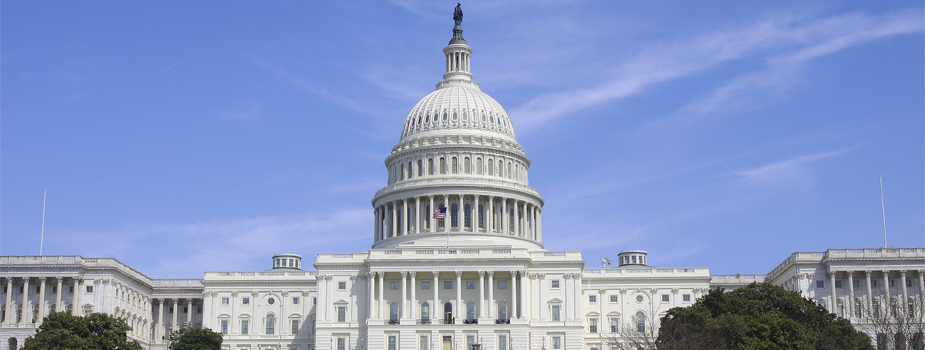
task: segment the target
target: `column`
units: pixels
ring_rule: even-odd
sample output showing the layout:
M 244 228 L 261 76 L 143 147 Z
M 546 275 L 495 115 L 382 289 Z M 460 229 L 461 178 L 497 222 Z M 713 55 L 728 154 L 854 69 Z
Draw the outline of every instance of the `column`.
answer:
M 430 213 L 426 213 L 429 221 L 429 228 L 428 232 L 436 232 L 435 225 L 435 220 L 433 217 L 433 212 L 436 208 L 434 205 L 434 197 L 433 195 L 429 195 L 428 197 L 430 205 L 429 204 Z
M 420 197 L 416 196 L 415 199 L 415 229 L 414 233 L 420 233 L 422 232 L 421 228 L 423 225 L 423 220 L 421 220 L 421 208 Z
M 231 313 L 232 316 L 235 317 L 239 314 L 238 310 L 239 306 L 238 295 L 240 294 L 237 292 L 232 292 L 230 301 L 232 310 Z M 236 328 L 234 325 L 238 322 L 234 321 L 231 321 L 231 324 L 228 330 L 229 334 L 237 334 Z M 317 303 L 315 307 L 316 309 L 316 320 L 318 320 L 318 307 Z M 165 327 L 161 326 L 159 327 L 162 329 Z M 316 289 L 317 287 L 317 281 L 316 283 Z
M 374 210 L 374 238 L 373 242 L 378 242 L 380 237 L 379 234 L 379 209 L 377 206 Z
M 526 271 L 519 271 L 519 281 L 521 285 L 520 293 L 521 307 L 522 311 L 520 315 L 521 318 L 529 318 L 530 310 L 528 307 L 529 304 L 527 303 L 526 292 L 527 289 L 524 277 Z
M 187 313 L 186 328 L 191 328 L 192 326 L 192 316 L 194 312 L 193 307 L 193 299 L 189 298 L 191 299 L 186 300 L 188 301 L 187 305 Z M 285 305 L 285 300 L 281 300 L 281 305 Z
M 473 213 L 473 217 L 472 224 L 473 232 L 478 232 L 479 228 L 479 220 L 481 216 L 479 199 L 479 195 L 474 195 L 473 205 L 472 209 Z M 481 317 L 481 312 L 480 315 Z
M 324 305 L 329 299 L 326 294 L 325 281 L 325 276 L 319 273 L 316 277 L 316 285 L 318 297 L 317 296 L 316 311 L 316 320 L 318 323 L 322 322 L 326 320 L 326 309 Z M 252 315 L 255 319 L 256 323 L 256 316 Z
M 572 308 L 573 310 L 573 317 L 579 319 L 581 318 L 580 310 L 581 306 L 581 295 L 582 297 L 581 288 L 581 273 L 573 273 L 572 276 L 572 292 L 575 297 L 571 300 L 573 304 Z M 604 301 L 599 301 L 600 303 Z
M 178 307 L 178 303 L 179 299 L 177 298 L 173 298 L 173 306 L 172 321 L 170 329 L 168 329 L 172 332 L 178 329 L 177 324 L 177 316 L 179 312 Z M 257 302 L 255 300 L 251 300 L 252 304 Z
M 568 301 L 572 298 L 576 298 L 577 296 L 571 295 L 570 284 L 571 274 L 563 274 L 563 291 L 565 295 L 564 301 L 562 306 L 565 310 L 562 310 L 565 322 L 571 320 L 571 303 Z
M 461 279 L 462 271 L 456 271 L 456 282 L 455 286 L 456 294 L 456 307 L 454 311 L 454 318 L 460 318 L 460 315 L 465 315 L 462 310 L 463 310 L 462 305 L 461 290 L 462 292 Z
M 409 312 L 410 318 L 416 318 L 416 271 L 409 271 L 410 279 L 410 293 Z
M 38 311 L 36 323 L 38 323 L 42 321 L 44 317 L 45 298 L 46 286 L 46 277 L 39 277 L 40 291 Z
M 837 298 L 835 284 L 835 276 L 837 272 L 833 271 L 829 273 L 829 277 L 830 295 L 831 300 L 829 309 L 831 313 L 835 313 L 837 316 Z
M 431 318 L 432 320 L 434 315 L 440 315 L 437 311 L 443 309 L 439 307 L 438 290 L 439 271 L 433 271 L 433 282 L 431 286 L 433 293 L 433 302 L 431 306 Z M 436 319 L 440 319 L 443 317 L 439 317 Z
M 849 319 L 855 316 L 854 313 L 854 302 L 855 302 L 854 298 L 853 275 L 853 271 L 846 271 L 848 283 L 848 294 L 846 298 L 846 302 L 847 306 L 845 306 L 849 309 L 848 316 L 849 314 Z
M 399 319 L 403 319 L 406 318 L 407 290 L 407 272 L 402 270 L 401 275 L 401 300 L 399 304 Z
M 502 199 L 501 206 L 501 215 L 499 215 L 499 220 L 501 220 L 501 233 L 506 234 L 508 233 L 509 218 L 507 218 L 508 213 L 506 208 L 506 204 L 507 200 L 506 199 Z
M 488 207 L 486 213 L 486 232 L 495 232 L 493 227 L 494 223 L 493 196 L 489 196 L 488 199 Z
M 871 315 L 865 315 L 871 318 L 873 311 L 872 297 L 871 282 L 871 272 L 872 271 L 869 270 L 865 271 L 866 284 L 867 300 L 867 308 L 871 311 Z
M 367 274 L 368 303 L 367 308 L 369 314 L 367 317 L 371 319 L 376 317 L 374 315 L 375 301 L 375 293 L 374 289 L 375 285 L 375 272 L 367 272 Z
M 890 271 L 881 271 L 882 275 L 883 282 L 884 296 L 885 296 L 882 308 L 885 312 L 884 317 L 891 317 L 890 311 L 891 309 L 891 296 L 890 291 L 889 280 L 888 276 Z
M 160 298 L 157 298 L 158 303 L 157 312 L 158 317 L 157 317 L 155 332 L 156 341 L 159 341 L 162 337 L 162 331 L 164 322 L 163 311 L 163 305 L 164 299 Z
M 488 279 L 488 300 L 487 304 L 488 312 L 488 318 L 494 318 L 493 307 L 494 303 L 493 292 L 494 287 L 493 280 L 493 271 L 487 271 Z
M 542 223 L 541 225 L 542 210 L 541 208 L 537 208 L 537 240 L 541 242 L 542 240 Z
M 512 230 L 512 233 L 518 236 L 522 236 L 522 226 L 520 221 L 521 217 L 519 201 L 515 200 L 512 203 L 512 208 L 514 212 L 514 226 Z
M 5 319 L 2 321 L 5 323 L 12 323 L 13 310 L 12 306 L 13 304 L 12 300 L 13 288 L 13 277 L 6 277 L 7 281 L 7 291 Z M 59 290 L 60 293 L 60 287 Z
M 460 233 L 465 231 L 465 220 L 467 216 L 467 213 L 465 209 L 464 195 L 463 194 L 459 194 L 459 219 L 458 225 Z
M 510 318 L 515 319 L 519 318 L 518 315 L 518 307 L 517 303 L 518 299 L 517 286 L 517 271 L 511 271 L 511 277 L 510 281 L 511 291 L 511 301 Z
M 409 226 L 410 216 L 408 212 L 408 202 L 405 198 L 402 202 L 403 209 L 402 210 L 402 216 L 401 220 L 402 228 L 402 235 L 406 235 L 410 233 Z
M 902 308 L 902 313 L 908 314 L 909 307 L 908 306 L 908 298 L 906 282 L 906 271 L 900 271 L 902 291 L 903 300 L 899 304 Z
M 391 219 L 392 217 L 391 230 L 391 235 L 392 237 L 397 236 L 399 235 L 398 228 L 397 229 L 398 221 L 397 212 L 398 207 L 398 203 L 397 201 L 393 201 L 392 206 L 392 212 Z
M 484 283 L 485 271 L 479 271 L 479 297 L 478 314 L 478 318 L 482 318 L 485 317 L 485 313 L 484 304 L 485 304 L 484 297 L 485 297 L 484 290 L 485 288 Z
M 536 304 L 538 309 L 538 314 L 533 317 L 541 320 L 545 320 L 544 314 L 544 310 L 547 310 L 543 306 L 543 301 L 546 300 L 543 295 L 546 285 L 544 282 L 545 274 L 537 274 L 537 288 L 539 296 L 539 302 L 533 303 Z
M 23 300 L 21 305 L 22 311 L 21 323 L 31 323 L 31 310 L 31 306 L 29 302 L 29 286 L 31 278 L 29 277 L 23 277 Z M 9 292 L 13 292 L 10 289 Z
M 75 275 L 73 285 L 74 283 L 74 292 L 72 296 L 72 316 L 78 316 L 79 300 L 79 296 L 80 286 L 82 283 L 82 278 Z
M 63 281 L 64 277 L 56 277 L 57 282 L 56 297 L 55 312 L 62 312 L 65 310 L 62 306 Z M 8 304 L 9 306 L 9 301 Z
M 383 289 L 384 283 L 384 272 L 378 272 L 379 281 L 378 290 L 378 314 L 379 318 L 384 318 L 384 287 Z
M 918 277 L 919 287 L 919 291 L 920 301 L 924 306 L 925 304 L 925 270 L 921 270 L 918 272 L 919 278 Z M 922 315 L 918 318 L 922 319 Z
M 449 195 L 444 195 L 444 205 L 447 209 L 447 218 L 442 220 L 444 220 L 444 228 L 443 232 L 448 232 L 451 225 L 451 220 L 449 220 L 451 214 L 449 206 Z

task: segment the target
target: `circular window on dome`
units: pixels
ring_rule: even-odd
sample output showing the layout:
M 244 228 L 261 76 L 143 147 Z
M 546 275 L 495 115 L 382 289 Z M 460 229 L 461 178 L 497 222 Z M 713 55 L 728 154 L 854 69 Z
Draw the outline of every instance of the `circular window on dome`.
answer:
M 465 112 L 464 111 L 463 116 L 462 120 L 464 121 L 467 121 L 467 113 Z
M 421 123 L 423 119 L 423 115 L 421 115 L 417 118 L 418 124 L 422 124 Z
M 266 301 L 269 302 L 267 303 L 271 305 L 275 303 L 275 299 L 274 298 L 270 298 Z
M 637 295 L 636 297 L 636 301 L 639 303 L 643 302 L 643 296 L 641 295 Z
M 429 115 L 429 114 L 425 117 L 425 119 L 426 117 L 425 122 L 429 123 L 430 120 Z
M 446 121 L 448 116 L 447 113 L 444 113 L 443 116 L 443 120 Z
M 458 118 L 458 115 L 455 111 L 453 115 L 453 119 L 455 122 Z

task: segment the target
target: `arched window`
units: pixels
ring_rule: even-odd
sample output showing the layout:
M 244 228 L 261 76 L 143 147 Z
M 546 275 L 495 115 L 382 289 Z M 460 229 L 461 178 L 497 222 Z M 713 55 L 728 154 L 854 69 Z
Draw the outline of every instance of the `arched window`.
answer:
M 453 114 L 453 121 L 459 120 L 458 119 L 458 114 L 459 113 L 455 112 Z
M 439 228 L 444 228 L 446 219 L 438 219 L 437 222 Z M 442 209 L 446 207 L 445 206 L 444 204 L 440 204 L 439 206 L 438 204 L 438 209 Z
M 503 160 L 499 160 L 498 163 L 497 176 L 499 177 L 503 177 L 504 175 L 504 162 Z
M 489 176 L 493 176 L 494 174 L 494 161 L 491 159 L 489 159 L 488 162 L 488 174 Z
M 424 218 L 429 218 L 431 214 L 431 209 L 429 204 L 425 205 L 425 213 Z M 429 230 L 430 228 L 430 221 L 429 219 L 425 219 L 424 221 L 423 219 L 423 225 L 425 230 Z
M 396 226 L 397 230 L 394 235 L 398 235 L 401 231 L 402 233 L 402 224 L 404 220 L 404 218 L 403 213 L 401 208 L 396 208 L 398 209 L 395 209 L 397 213 L 397 217 Z
M 470 174 L 471 172 L 470 158 L 469 157 L 465 157 L 464 160 L 464 170 L 465 174 Z
M 464 205 L 464 213 L 468 215 L 465 215 L 464 223 L 464 227 L 468 228 L 472 228 L 471 221 L 471 216 L 472 218 L 471 211 L 471 205 L 467 203 L 467 204 Z
M 458 172 L 458 161 L 456 157 L 452 157 L 452 169 L 451 167 L 452 174 L 457 174 Z
M 467 121 L 468 120 L 468 116 L 467 112 L 465 112 L 464 111 L 463 116 L 462 120 L 464 121 Z
M 471 302 L 467 304 L 467 320 L 473 320 L 476 318 L 475 313 L 475 304 Z
M 509 225 L 508 227 L 512 234 L 514 231 L 514 224 L 515 220 L 514 215 L 514 209 L 512 206 L 509 210 Z
M 501 320 L 507 320 L 507 307 L 506 303 L 502 302 L 498 304 L 498 318 Z
M 275 316 L 272 314 L 268 314 L 266 318 L 266 334 L 269 335 L 275 334 Z
M 447 114 L 445 111 L 443 114 L 443 121 L 446 121 L 447 119 Z
M 428 175 L 434 175 L 434 159 L 432 158 L 428 158 Z
M 423 176 L 423 171 L 422 160 L 419 159 L 417 162 L 417 164 L 418 172 L 417 172 L 419 177 L 422 176 Z
M 506 174 L 507 178 L 511 179 L 512 178 L 511 173 L 512 175 L 512 163 L 510 162 L 508 162 L 508 165 Z
M 482 164 L 482 160 L 481 158 L 477 158 L 476 161 L 476 174 L 480 175 L 484 175 L 483 173 Z
M 430 121 L 430 116 L 428 113 L 425 118 L 425 123 L 429 123 Z
M 422 321 L 427 322 L 430 320 L 430 308 L 429 303 L 424 303 L 422 304 L 421 309 L 421 317 Z
M 478 217 L 478 228 L 483 229 L 484 229 L 484 209 L 482 204 L 478 204 L 478 211 L 480 215 Z
M 452 304 L 450 302 L 446 302 L 444 306 L 444 319 L 446 324 L 453 324 Z
M 393 303 L 391 304 L 390 305 L 390 321 L 393 322 L 397 322 L 399 317 L 398 310 L 398 305 L 397 303 Z
M 635 314 L 636 330 L 638 332 L 645 332 L 645 314 L 641 311 L 640 311 Z
M 484 113 L 482 113 L 481 116 L 481 120 L 483 123 L 486 122 L 486 118 Z
M 443 157 L 441 157 L 440 160 L 440 174 L 446 174 L 446 159 Z
M 404 164 L 401 164 L 400 167 L 400 180 L 404 180 L 405 178 L 405 169 Z
M 450 208 L 451 214 L 450 212 L 451 220 L 451 227 L 458 227 L 458 205 L 454 203 L 454 205 L 453 203 Z
M 409 161 L 407 170 L 408 174 L 408 179 L 409 179 L 413 178 L 414 172 L 413 167 L 413 163 Z

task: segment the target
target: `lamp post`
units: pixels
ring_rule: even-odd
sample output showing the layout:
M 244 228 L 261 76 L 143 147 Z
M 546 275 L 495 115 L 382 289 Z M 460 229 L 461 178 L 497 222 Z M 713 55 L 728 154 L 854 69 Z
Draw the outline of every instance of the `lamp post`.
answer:
M 365 338 L 361 337 L 359 339 L 360 346 L 360 350 L 364 350 L 365 349 L 364 344 L 364 339 Z
M 513 350 L 513 335 L 509 335 L 509 346 L 508 350 Z
M 546 339 L 544 334 L 543 341 L 542 350 L 546 350 Z

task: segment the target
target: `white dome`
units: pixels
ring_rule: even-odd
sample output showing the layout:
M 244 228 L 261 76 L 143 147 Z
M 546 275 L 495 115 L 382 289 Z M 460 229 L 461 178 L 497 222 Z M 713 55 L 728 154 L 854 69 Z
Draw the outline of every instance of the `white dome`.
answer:
M 431 135 L 446 130 L 451 130 L 455 135 L 466 134 L 469 129 L 474 134 L 492 133 L 516 142 L 516 135 L 509 117 L 501 105 L 471 82 L 442 82 L 437 90 L 427 95 L 416 104 L 406 119 L 402 134 L 401 140 Z

